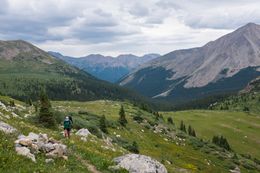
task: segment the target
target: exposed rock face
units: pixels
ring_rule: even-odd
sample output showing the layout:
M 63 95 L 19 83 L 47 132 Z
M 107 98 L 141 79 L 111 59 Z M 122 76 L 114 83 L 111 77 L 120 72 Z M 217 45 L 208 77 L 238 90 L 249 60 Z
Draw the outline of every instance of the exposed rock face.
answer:
M 50 158 L 55 158 L 59 157 L 62 158 L 67 159 L 67 149 L 66 145 L 64 145 L 56 141 L 51 138 L 49 139 L 47 135 L 48 134 L 38 134 L 40 135 L 31 132 L 28 136 L 20 135 L 19 135 L 17 140 L 15 142 L 15 148 L 17 153 L 21 155 L 23 155 L 29 158 L 33 161 L 36 162 L 35 156 L 34 154 L 41 152 L 45 153 L 46 156 Z
M 8 124 L 4 123 L 5 122 L 0 121 L 0 130 L 7 134 L 15 133 L 17 130 L 13 127 Z
M 123 168 L 127 170 L 131 173 L 167 173 L 167 171 L 164 165 L 163 165 L 157 161 L 147 156 L 135 154 L 129 154 L 122 156 L 114 159 L 114 160 L 117 164 L 117 166 Z
M 91 136 L 91 134 L 88 129 L 81 129 L 77 131 L 76 134 L 77 135 L 81 137 L 81 140 L 86 141 L 87 141 L 87 138 L 90 134 Z
M 240 73 L 244 69 L 253 67 L 257 69 L 260 65 L 260 25 L 250 23 L 240 28 L 235 31 L 205 45 L 205 46 L 196 48 L 181 50 L 177 50 L 155 59 L 151 61 L 139 68 L 137 70 L 121 81 L 120 85 L 126 86 L 137 90 L 142 93 L 149 85 L 153 84 L 153 81 L 158 81 L 158 88 L 161 86 L 158 90 L 154 89 L 152 93 L 147 95 L 155 98 L 160 97 L 168 97 L 175 92 L 181 92 L 176 90 L 182 87 L 185 89 L 193 89 L 205 87 L 216 82 L 220 82 L 225 79 L 229 79 Z M 247 78 L 249 76 L 254 79 L 256 70 L 250 73 L 252 74 L 247 74 Z

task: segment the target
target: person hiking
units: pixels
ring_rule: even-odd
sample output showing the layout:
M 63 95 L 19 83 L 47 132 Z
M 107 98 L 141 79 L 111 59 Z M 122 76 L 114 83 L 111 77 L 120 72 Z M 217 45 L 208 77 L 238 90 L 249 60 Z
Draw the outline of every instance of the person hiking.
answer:
M 73 123 L 72 118 L 73 117 L 67 116 L 66 115 L 64 122 L 64 136 L 70 138 L 70 133 L 72 125 L 72 121 Z

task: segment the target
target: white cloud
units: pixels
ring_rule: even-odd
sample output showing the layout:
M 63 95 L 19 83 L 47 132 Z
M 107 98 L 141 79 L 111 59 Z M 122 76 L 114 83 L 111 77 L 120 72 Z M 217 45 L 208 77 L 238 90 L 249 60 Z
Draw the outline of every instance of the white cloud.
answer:
M 207 42 L 215 39 L 249 22 L 260 23 L 260 2 L 256 0 L 231 0 L 227 1 L 223 0 L 214 1 L 208 0 L 179 0 L 175 1 L 169 0 L 134 0 L 130 1 L 112 0 L 100 0 L 96 1 L 86 0 L 28 0 L 24 1 L 18 0 L 1 0 L 0 13 L 0 39 L 23 39 L 32 42 L 37 45 L 46 50 L 58 51 L 64 54 L 76 56 L 81 56 L 92 53 L 101 53 L 107 55 L 116 55 L 122 53 L 130 53 L 141 54 L 153 52 L 164 54 L 177 49 L 201 46 Z

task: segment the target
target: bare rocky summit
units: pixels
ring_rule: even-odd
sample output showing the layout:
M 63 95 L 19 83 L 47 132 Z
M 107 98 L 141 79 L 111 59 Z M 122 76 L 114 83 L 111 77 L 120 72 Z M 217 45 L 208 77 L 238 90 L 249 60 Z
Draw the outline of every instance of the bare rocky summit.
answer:
M 154 97 L 166 97 L 172 92 L 173 92 L 177 85 L 182 85 L 186 89 L 205 87 L 210 84 L 213 84 L 221 80 L 233 77 L 244 69 L 252 67 L 256 68 L 260 66 L 260 25 L 250 23 L 214 41 L 208 43 L 202 47 L 182 50 L 177 50 L 155 59 L 145 64 L 120 82 L 120 84 L 137 90 L 141 88 L 143 83 L 149 83 L 150 78 L 149 73 L 144 73 L 140 75 L 141 71 L 148 69 L 151 71 L 159 68 L 164 69 L 167 74 L 164 78 L 164 82 L 160 82 L 163 86 L 165 82 L 170 84 L 158 92 L 153 94 Z M 152 75 L 162 77 L 157 73 L 152 73 Z M 178 81 L 178 83 L 171 84 L 172 81 Z M 152 80 L 159 80 L 156 77 Z

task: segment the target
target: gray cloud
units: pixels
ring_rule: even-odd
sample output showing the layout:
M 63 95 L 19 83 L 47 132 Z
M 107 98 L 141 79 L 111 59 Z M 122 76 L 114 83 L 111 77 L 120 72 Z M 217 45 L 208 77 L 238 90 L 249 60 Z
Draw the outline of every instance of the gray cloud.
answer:
M 69 0 L 31 0 L 24 1 L 18 0 L 1 0 L 0 13 L 0 39 L 23 39 L 34 43 L 46 49 L 50 49 L 54 48 L 68 54 L 73 54 L 78 53 L 82 55 L 89 53 L 100 53 L 116 53 L 123 52 L 136 53 L 147 53 L 151 52 L 166 53 L 175 49 L 192 47 L 201 45 L 233 30 L 240 26 L 250 22 L 260 23 L 260 2 L 257 0 L 220 0 L 216 1 L 208 0 L 196 0 L 192 1 L 188 0 L 175 1 L 171 0 L 133 0 L 128 2 L 117 0 L 100 0 L 96 1 L 82 0 L 71 1 Z

